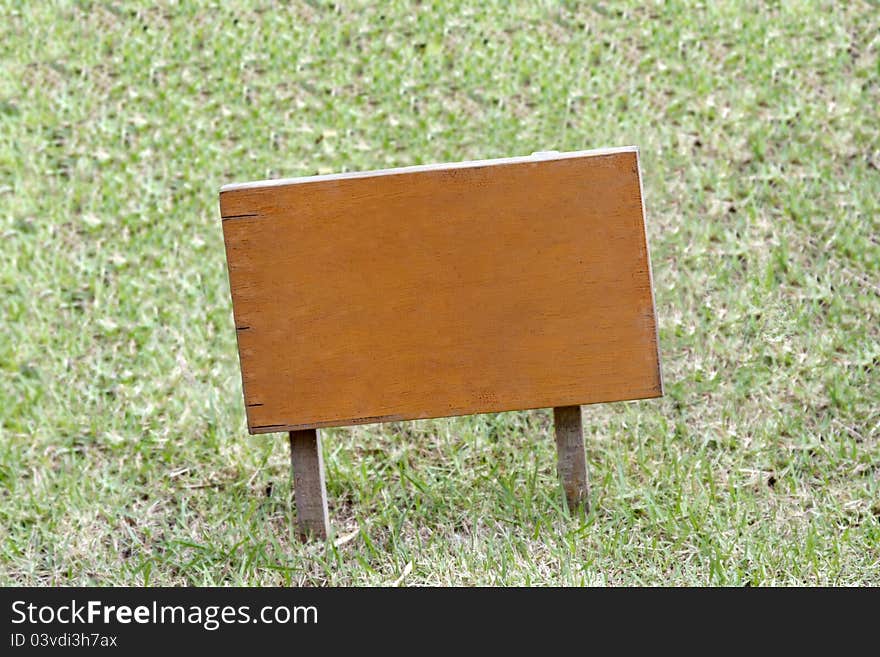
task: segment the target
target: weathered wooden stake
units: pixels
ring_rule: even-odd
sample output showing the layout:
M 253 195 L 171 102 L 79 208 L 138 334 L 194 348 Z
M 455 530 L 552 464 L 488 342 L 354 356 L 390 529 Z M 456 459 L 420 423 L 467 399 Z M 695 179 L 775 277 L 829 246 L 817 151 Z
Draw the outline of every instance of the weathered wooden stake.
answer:
M 554 407 L 554 416 L 555 432 L 558 455 L 558 474 L 564 488 L 569 511 L 573 513 L 581 507 L 585 513 L 589 511 L 589 489 L 582 424 L 581 407 L 577 406 Z
M 329 529 L 329 520 L 323 460 L 320 435 L 316 429 L 289 431 L 291 451 L 291 463 L 297 512 L 297 533 L 300 540 L 304 541 L 311 537 L 326 539 Z

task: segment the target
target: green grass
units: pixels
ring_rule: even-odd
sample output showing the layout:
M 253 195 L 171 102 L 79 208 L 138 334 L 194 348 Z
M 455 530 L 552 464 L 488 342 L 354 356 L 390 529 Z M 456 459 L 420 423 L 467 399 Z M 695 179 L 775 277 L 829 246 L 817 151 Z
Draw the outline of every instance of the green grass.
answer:
M 876 3 L 625 4 L 469 2 L 295 3 L 164 3 L 150 9 L 123 2 L 0 2 L 0 584 L 471 584 L 880 584 L 880 12 Z M 255 179 L 629 144 L 640 145 L 667 397 L 660 400 L 586 407 L 584 415 L 592 482 L 592 512 L 572 520 L 561 510 L 549 413 L 538 411 L 327 430 L 324 435 L 331 516 L 341 543 L 300 545 L 292 538 L 287 443 L 281 436 L 247 436 L 217 199 L 220 184 Z

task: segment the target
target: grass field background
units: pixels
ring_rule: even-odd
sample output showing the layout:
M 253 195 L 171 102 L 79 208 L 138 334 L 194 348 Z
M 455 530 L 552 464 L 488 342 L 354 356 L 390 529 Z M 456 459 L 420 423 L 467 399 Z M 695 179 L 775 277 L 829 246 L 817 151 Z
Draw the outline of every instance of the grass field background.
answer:
M 242 3 L 2 2 L 0 13 L 0 584 L 395 584 L 880 584 L 880 7 L 875 3 L 522 3 L 518 2 Z M 288 448 L 283 435 L 247 436 L 216 192 L 224 182 L 632 144 L 641 151 L 666 398 L 584 408 L 592 491 L 590 515 L 569 519 L 560 506 L 550 412 L 538 411 L 336 429 L 323 432 L 334 541 L 302 546 L 292 539 Z

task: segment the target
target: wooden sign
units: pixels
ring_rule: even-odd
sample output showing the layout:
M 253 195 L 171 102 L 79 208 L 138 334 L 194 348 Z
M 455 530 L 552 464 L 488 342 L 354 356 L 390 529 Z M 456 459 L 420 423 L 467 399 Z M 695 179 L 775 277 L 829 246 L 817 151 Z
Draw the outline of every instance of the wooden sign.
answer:
M 224 186 L 219 194 L 249 431 L 259 433 L 547 407 L 559 407 L 661 396 L 662 388 L 637 148 L 633 147 L 309 177 Z

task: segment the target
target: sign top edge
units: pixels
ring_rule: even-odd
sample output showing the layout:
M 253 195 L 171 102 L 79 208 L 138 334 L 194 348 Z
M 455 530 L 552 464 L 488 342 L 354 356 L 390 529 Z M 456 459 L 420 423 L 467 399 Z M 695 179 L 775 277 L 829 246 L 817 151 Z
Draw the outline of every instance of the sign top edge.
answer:
M 532 155 L 434 164 L 417 165 L 385 169 L 305 176 L 229 184 L 221 186 L 220 193 L 233 191 L 339 180 L 364 178 L 433 171 L 513 164 L 541 161 L 570 159 L 584 157 L 613 155 L 640 151 L 637 146 L 625 146 L 568 152 L 546 151 L 537 152 Z

